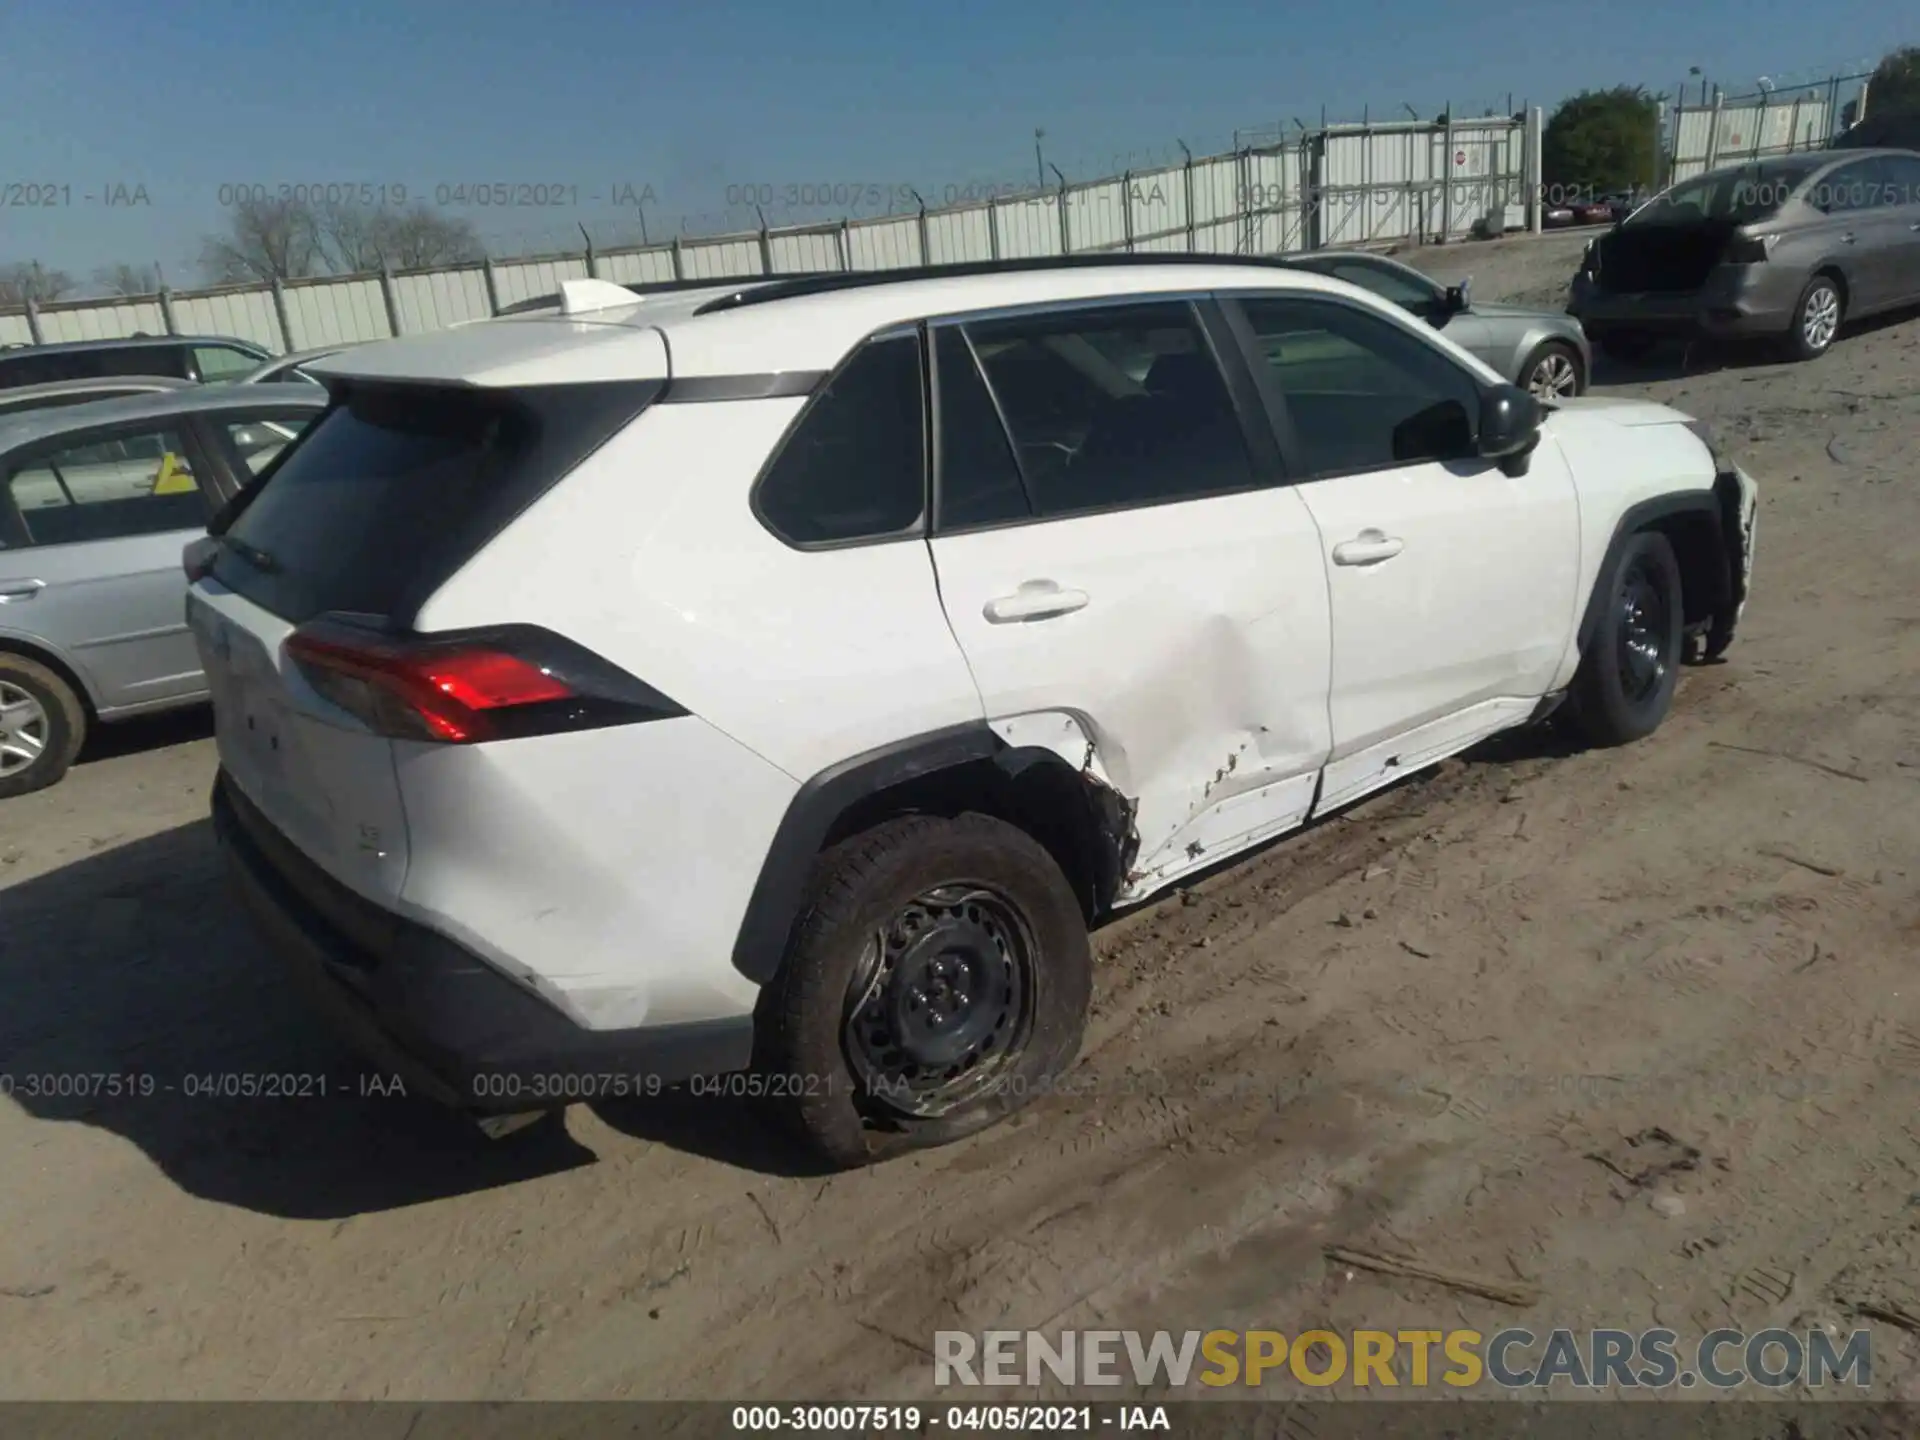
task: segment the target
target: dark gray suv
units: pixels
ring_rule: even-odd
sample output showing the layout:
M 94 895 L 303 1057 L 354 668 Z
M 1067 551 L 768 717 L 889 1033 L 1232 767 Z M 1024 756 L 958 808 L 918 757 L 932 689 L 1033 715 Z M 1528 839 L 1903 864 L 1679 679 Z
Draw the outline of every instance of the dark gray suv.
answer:
M 272 357 L 269 351 L 251 342 L 224 336 L 138 336 L 125 338 L 23 346 L 0 350 L 0 389 L 65 381 L 136 375 L 161 375 L 193 381 L 230 379 L 257 367 Z
M 1780 340 L 1793 358 L 1813 359 L 1831 347 L 1843 322 L 1920 302 L 1920 153 L 1890 149 L 1810 152 L 1726 167 L 1683 181 L 1643 205 L 1591 245 L 1573 284 L 1569 308 L 1599 347 L 1629 360 L 1665 336 L 1757 337 Z

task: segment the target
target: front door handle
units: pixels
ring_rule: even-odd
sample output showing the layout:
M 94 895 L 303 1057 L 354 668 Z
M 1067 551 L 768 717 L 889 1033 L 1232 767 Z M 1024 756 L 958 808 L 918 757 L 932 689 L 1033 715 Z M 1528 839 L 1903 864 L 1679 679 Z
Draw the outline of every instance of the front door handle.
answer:
M 1920 232 L 1920 221 L 1913 222 L 1909 226 L 1910 231 L 1916 232 Z
M 982 612 L 989 623 L 999 624 L 1051 618 L 1073 612 L 1086 607 L 1090 598 L 1085 591 L 1063 589 L 1049 579 L 1024 582 L 1015 593 L 988 601 Z
M 11 603 L 30 600 L 36 597 L 45 586 L 45 582 L 36 579 L 21 581 L 0 582 L 0 603 Z
M 1856 243 L 1856 235 L 1852 232 L 1844 233 L 1839 237 L 1842 243 L 1851 244 Z
M 1331 554 L 1336 564 L 1344 566 L 1360 566 L 1376 564 L 1397 556 L 1404 549 L 1404 542 L 1400 538 L 1387 536 L 1379 530 L 1367 529 L 1353 539 L 1335 546 Z

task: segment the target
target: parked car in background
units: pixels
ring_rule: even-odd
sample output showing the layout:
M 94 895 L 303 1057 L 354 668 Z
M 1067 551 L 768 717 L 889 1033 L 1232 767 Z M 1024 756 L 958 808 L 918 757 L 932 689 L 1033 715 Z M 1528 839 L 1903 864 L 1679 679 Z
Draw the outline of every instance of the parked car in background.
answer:
M 1667 716 L 1690 634 L 1714 655 L 1732 642 L 1750 574 L 1757 488 L 1685 414 L 1640 399 L 1536 399 L 1400 306 L 1288 262 L 1130 254 L 755 281 L 645 297 L 597 279 L 568 282 L 557 310 L 366 346 L 320 364 L 335 403 L 194 551 L 187 608 L 215 698 L 214 828 L 235 886 L 278 956 L 414 1092 L 510 1127 L 547 1107 L 757 1066 L 747 1085 L 830 1162 L 845 1166 L 979 1132 L 1046 1090 L 1077 1053 L 1092 987 L 1088 924 L 1557 706 L 1590 744 L 1639 741 Z
M 1832 346 L 1844 322 L 1920 301 L 1920 153 L 1892 149 L 1807 152 L 1723 167 L 1682 182 L 1656 196 L 1591 244 L 1573 281 L 1569 308 L 1598 346 L 1629 360 L 1665 337 L 1761 338 L 1779 341 L 1795 359 L 1813 359 Z
M 280 355 L 252 369 L 227 378 L 234 384 L 252 384 L 288 382 L 321 383 L 304 368 L 314 362 L 339 353 L 351 347 L 343 344 Z
M 23 346 L 0 352 L 0 390 L 67 380 L 159 375 L 197 381 L 227 379 L 254 368 L 273 357 L 265 348 L 247 341 L 221 336 L 141 336 L 124 338 Z
M 113 378 L 60 381 L 0 390 L 0 420 L 42 408 L 91 403 L 101 400 L 187 387 L 195 383 L 175 376 L 129 376 Z
M 261 474 L 327 402 L 324 390 L 309 383 L 241 388 L 182 384 L 174 389 L 0 417 L 0 799 L 51 785 L 67 770 L 92 725 L 206 699 L 206 683 L 185 622 L 184 546 L 203 534 L 215 509 Z
M 1359 285 L 1425 321 L 1516 384 L 1543 398 L 1576 396 L 1585 393 L 1591 369 L 1590 347 L 1578 321 L 1561 312 L 1471 301 L 1469 286 L 1444 287 L 1418 270 L 1388 257 L 1360 252 L 1324 251 L 1286 257 L 1289 264 Z

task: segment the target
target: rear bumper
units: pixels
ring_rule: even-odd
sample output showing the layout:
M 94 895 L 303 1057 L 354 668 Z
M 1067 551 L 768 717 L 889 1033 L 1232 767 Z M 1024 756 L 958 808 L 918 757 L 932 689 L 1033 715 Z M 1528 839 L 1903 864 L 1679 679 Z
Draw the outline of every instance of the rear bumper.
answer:
M 1681 336 L 1699 335 L 1732 338 L 1783 334 L 1790 328 L 1801 287 L 1800 279 L 1772 266 L 1718 266 L 1698 290 L 1681 292 L 1616 293 L 1602 290 L 1584 274 L 1574 277 L 1568 308 L 1592 337 L 1603 338 L 1609 331 Z
M 349 892 L 288 842 L 222 772 L 213 787 L 212 818 L 230 881 L 259 928 L 311 995 L 370 1060 L 401 1077 L 409 1088 L 453 1108 L 480 1113 L 526 1111 L 590 1099 L 657 1094 L 664 1086 L 693 1077 L 742 1070 L 752 1061 L 752 1017 L 612 1031 L 588 1030 L 456 943 Z

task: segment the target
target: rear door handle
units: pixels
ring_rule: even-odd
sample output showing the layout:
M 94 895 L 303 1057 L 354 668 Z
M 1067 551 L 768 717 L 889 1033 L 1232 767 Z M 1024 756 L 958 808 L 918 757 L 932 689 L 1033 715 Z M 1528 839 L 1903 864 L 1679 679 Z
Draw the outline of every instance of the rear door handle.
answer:
M 21 581 L 0 582 L 0 603 L 10 603 L 30 600 L 36 597 L 45 587 L 45 582 L 36 579 Z
M 1839 237 L 1842 243 L 1851 244 L 1856 243 L 1856 238 L 1855 234 L 1851 232 L 1844 233 Z
M 1090 602 L 1087 592 L 1062 588 L 1050 580 L 1024 582 L 1015 593 L 989 600 L 982 610 L 989 623 L 1000 624 L 1057 617 L 1082 609 Z
M 1400 538 L 1387 536 L 1380 531 L 1369 528 L 1353 539 L 1335 546 L 1331 554 L 1336 564 L 1344 566 L 1360 566 L 1376 564 L 1397 556 L 1404 549 L 1404 542 Z

